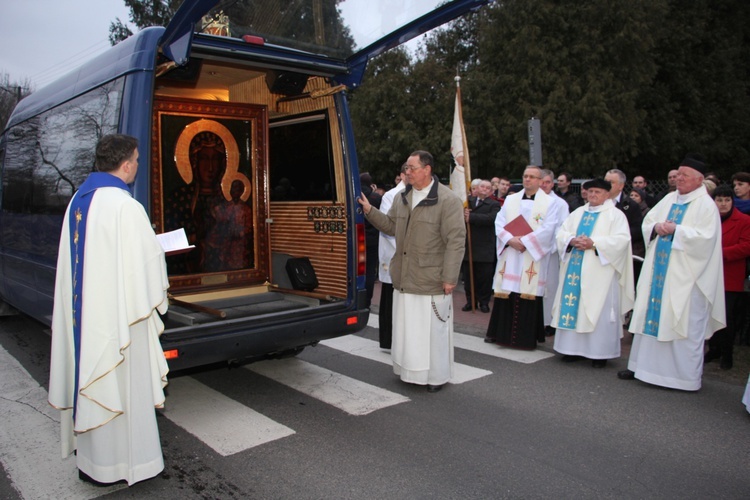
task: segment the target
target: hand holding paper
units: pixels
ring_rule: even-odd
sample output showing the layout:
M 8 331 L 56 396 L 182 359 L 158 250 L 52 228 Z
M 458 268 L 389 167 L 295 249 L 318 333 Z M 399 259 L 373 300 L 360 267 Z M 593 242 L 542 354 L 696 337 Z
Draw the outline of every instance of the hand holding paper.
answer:
M 192 250 L 195 246 L 189 244 L 184 228 L 179 229 L 156 235 L 157 239 L 161 245 L 164 251 L 167 256 L 183 253 Z

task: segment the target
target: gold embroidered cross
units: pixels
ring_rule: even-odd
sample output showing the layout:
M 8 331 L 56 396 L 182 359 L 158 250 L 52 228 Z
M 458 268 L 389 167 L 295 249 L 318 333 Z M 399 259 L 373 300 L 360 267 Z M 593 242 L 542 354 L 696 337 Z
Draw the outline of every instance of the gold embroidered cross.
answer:
M 525 272 L 528 276 L 528 283 L 530 284 L 534 277 L 538 274 L 534 269 L 534 262 L 532 261 L 529 268 Z

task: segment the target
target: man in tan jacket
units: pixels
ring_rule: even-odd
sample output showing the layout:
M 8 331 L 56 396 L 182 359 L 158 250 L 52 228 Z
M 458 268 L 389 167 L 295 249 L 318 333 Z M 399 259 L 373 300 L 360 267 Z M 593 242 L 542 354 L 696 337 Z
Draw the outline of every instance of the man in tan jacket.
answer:
M 465 229 L 462 201 L 447 187 L 442 185 L 433 173 L 434 159 L 427 151 L 416 151 L 409 156 L 406 165 L 406 172 L 409 185 L 396 198 L 387 215 L 371 206 L 366 197 L 360 196 L 359 201 L 368 220 L 383 233 L 394 236 L 396 241 L 396 251 L 390 265 L 394 289 L 392 354 L 394 371 L 403 381 L 426 386 L 429 392 L 438 392 L 453 376 L 453 326 L 452 293 L 457 283 L 464 251 Z

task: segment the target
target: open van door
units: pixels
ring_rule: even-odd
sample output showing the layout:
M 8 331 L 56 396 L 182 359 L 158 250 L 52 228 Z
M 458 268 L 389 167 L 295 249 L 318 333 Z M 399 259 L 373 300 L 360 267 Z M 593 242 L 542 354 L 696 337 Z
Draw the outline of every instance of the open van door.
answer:
M 285 2 L 270 0 L 200 0 L 184 2 L 166 29 L 160 44 L 162 55 L 180 67 L 188 62 L 193 33 L 197 24 L 207 13 L 217 17 L 221 11 L 228 17 L 231 36 L 256 44 L 295 50 L 308 55 L 311 63 L 330 67 L 337 82 L 352 87 L 359 86 L 369 59 L 486 4 L 491 0 L 340 0 L 292 0 Z

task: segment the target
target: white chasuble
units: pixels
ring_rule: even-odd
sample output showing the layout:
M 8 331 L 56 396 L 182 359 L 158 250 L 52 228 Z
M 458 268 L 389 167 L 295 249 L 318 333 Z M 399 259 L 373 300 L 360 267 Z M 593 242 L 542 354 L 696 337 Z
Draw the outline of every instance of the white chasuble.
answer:
M 495 221 L 497 239 L 498 261 L 493 283 L 495 294 L 506 294 L 514 292 L 527 296 L 543 297 L 545 291 L 549 256 L 555 246 L 554 238 L 556 230 L 560 223 L 558 212 L 550 209 L 552 199 L 541 190 L 537 190 L 533 200 L 523 200 L 524 192 L 515 193 L 507 198 Z M 526 251 L 520 252 L 506 245 L 513 235 L 504 229 L 506 225 L 520 215 L 523 216 L 533 231 L 522 237 L 521 242 L 526 246 Z
M 69 223 L 71 214 L 66 212 L 59 250 L 52 329 L 52 343 L 49 394 L 49 404 L 61 410 L 63 458 L 77 449 L 78 468 L 99 482 L 112 482 L 124 479 L 130 484 L 158 474 L 163 464 L 154 408 L 164 405 L 164 389 L 168 368 L 159 340 L 164 327 L 158 313 L 166 313 L 168 281 L 163 251 L 156 238 L 145 210 L 126 190 L 114 187 L 102 187 L 94 192 L 88 215 L 83 264 L 80 359 L 78 369 L 78 397 L 74 398 L 76 368 L 73 330 L 71 257 Z M 77 408 L 74 424 L 73 419 L 74 399 Z
M 630 331 L 639 334 L 644 334 L 647 309 L 654 267 L 656 240 L 651 238 L 654 227 L 657 223 L 666 221 L 673 203 L 689 203 L 681 223 L 675 230 L 666 277 L 664 277 L 661 309 L 657 339 L 663 341 L 687 339 L 692 328 L 690 306 L 692 290 L 697 290 L 706 301 L 709 318 L 704 335 L 707 340 L 714 332 L 726 326 L 723 281 L 723 266 L 721 240 L 721 222 L 715 203 L 707 193 L 704 186 L 684 195 L 674 192 L 669 194 L 647 213 L 642 226 L 644 239 L 648 244 L 646 255 L 639 280 Z
M 599 216 L 590 236 L 597 248 L 584 251 L 581 267 L 581 291 L 577 300 L 578 312 L 575 325 L 569 329 L 580 333 L 593 332 L 597 324 L 603 316 L 621 326 L 623 315 L 632 309 L 634 300 L 634 281 L 630 232 L 626 216 L 609 199 L 603 204 L 597 207 L 591 207 L 587 204 L 573 212 L 566 220 L 558 232 L 557 241 L 558 252 L 564 256 L 559 277 L 560 285 L 556 292 L 553 310 L 553 325 L 557 328 L 567 328 L 559 324 L 559 314 L 561 301 L 566 299 L 561 295 L 572 253 L 566 251 L 571 240 L 577 236 L 576 232 L 583 216 L 590 212 L 599 212 Z M 608 294 L 603 292 L 610 289 L 610 283 L 615 281 L 619 289 L 619 303 L 614 304 L 615 309 L 603 310 Z
M 627 368 L 634 372 L 636 378 L 645 382 L 676 389 L 692 391 L 700 389 L 702 379 L 704 342 L 716 331 L 726 326 L 720 217 L 714 202 L 702 185 L 697 190 L 684 195 L 674 192 L 667 195 L 645 216 L 643 227 L 644 241 L 649 241 L 639 282 L 630 330 L 635 334 Z M 667 220 L 674 203 L 689 204 L 681 222 L 676 227 L 663 284 L 657 337 L 644 334 L 648 303 L 654 272 L 655 251 L 657 238 L 650 240 L 655 224 Z
M 633 307 L 634 291 L 630 233 L 627 217 L 608 199 L 603 205 L 596 207 L 584 206 L 573 212 L 563 224 L 557 236 L 558 252 L 564 256 L 561 266 L 560 283 L 556 292 L 553 309 L 553 324 L 557 329 L 554 341 L 554 350 L 563 354 L 583 356 L 592 359 L 612 359 L 620 356 L 620 340 L 622 336 L 623 315 Z M 581 289 L 577 298 L 561 296 L 573 252 L 567 252 L 568 245 L 575 236 L 582 217 L 589 212 L 599 212 L 598 218 L 590 236 L 598 250 L 584 250 L 581 265 Z M 567 327 L 559 325 L 562 300 L 575 300 L 578 306 L 575 324 Z

